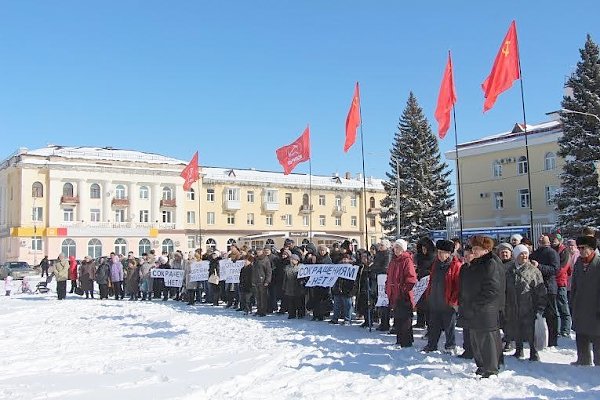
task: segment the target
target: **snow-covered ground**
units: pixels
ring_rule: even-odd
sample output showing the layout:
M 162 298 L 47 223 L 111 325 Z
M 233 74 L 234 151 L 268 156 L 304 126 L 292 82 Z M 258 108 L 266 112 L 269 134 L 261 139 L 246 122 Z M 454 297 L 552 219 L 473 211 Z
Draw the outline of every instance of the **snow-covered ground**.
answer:
M 542 362 L 519 361 L 507 356 L 507 369 L 491 379 L 476 379 L 474 363 L 443 353 L 422 354 L 418 350 L 425 345 L 421 330 L 416 330 L 415 348 L 400 349 L 395 346 L 395 336 L 365 330 L 357 326 L 333 326 L 325 322 L 312 322 L 308 320 L 288 320 L 279 314 L 257 319 L 232 310 L 204 305 L 189 306 L 173 301 L 136 302 L 108 300 L 88 300 L 70 293 L 65 301 L 57 301 L 54 290 L 48 294 L 0 296 L 0 399 L 270 399 L 405 399 L 600 399 L 600 370 L 596 367 L 575 367 L 567 364 L 575 359 L 574 342 L 568 339 L 560 339 L 560 348 L 541 351 Z M 2 281 L 0 293 L 5 294 Z

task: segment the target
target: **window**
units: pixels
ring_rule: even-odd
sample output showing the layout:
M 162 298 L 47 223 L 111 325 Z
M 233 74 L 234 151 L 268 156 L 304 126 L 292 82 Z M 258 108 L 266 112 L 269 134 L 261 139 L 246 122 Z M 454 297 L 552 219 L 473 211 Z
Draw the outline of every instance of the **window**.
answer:
M 285 193 L 285 205 L 292 205 L 292 193 Z
M 495 209 L 498 210 L 502 210 L 504 207 L 503 196 L 503 192 L 494 192 L 494 199 Z
M 187 219 L 186 219 L 188 224 L 195 224 L 195 212 L 193 211 L 188 211 L 187 214 Z
M 117 185 L 115 188 L 115 198 L 118 199 L 124 199 L 126 198 L 126 194 L 125 187 L 122 185 Z
M 167 254 L 170 254 L 174 252 L 174 244 L 172 240 L 168 238 L 167 238 L 162 241 L 161 251 L 163 252 L 167 252 Z
M 556 155 L 552 152 L 546 153 L 544 161 L 545 170 L 552 170 L 556 169 Z
M 187 236 L 187 245 L 188 249 L 192 249 L 195 248 L 195 236 Z
M 319 225 L 321 226 L 325 226 L 326 222 L 326 216 L 324 215 L 319 215 Z
M 142 223 L 148 223 L 149 221 L 149 210 L 140 210 L 139 213 L 139 222 Z
M 308 207 L 310 204 L 309 199 L 309 195 L 307 194 L 303 194 L 302 199 L 302 205 Z
M 527 189 L 521 189 L 518 191 L 519 197 L 519 203 L 521 208 L 529 208 L 530 206 L 530 197 L 529 190 Z
M 369 202 L 370 206 L 368 207 L 372 208 L 376 208 L 376 204 L 375 199 L 374 197 L 370 197 Z
M 267 190 L 266 193 L 266 202 L 269 203 L 276 203 L 277 201 L 277 191 L 275 190 Z
M 230 225 L 234 225 L 235 223 L 235 214 L 230 213 L 228 214 L 227 215 L 227 224 Z
M 493 177 L 502 177 L 502 165 L 498 160 L 494 161 L 492 165 L 493 169 Z
M 207 250 L 213 250 L 216 248 L 216 244 L 217 245 L 215 240 L 211 238 L 210 238 L 206 240 Z
M 100 214 L 100 209 L 90 209 L 90 222 L 99 222 L 101 221 Z
M 100 240 L 95 238 L 93 238 L 89 240 L 88 245 L 87 255 L 91 257 L 92 259 L 96 259 L 102 256 L 102 244 Z
M 151 243 L 149 239 L 144 238 L 139 241 L 138 247 L 139 255 L 143 255 L 145 253 L 149 253 L 151 249 Z
M 273 225 L 273 214 L 270 214 L 266 215 L 266 225 L 271 226 Z
M 207 196 L 206 200 L 209 202 L 214 202 L 215 200 L 215 190 L 213 189 L 207 189 Z
M 304 215 L 303 214 L 302 219 L 303 226 L 309 226 L 309 217 L 308 215 Z
M 125 222 L 125 210 L 123 209 L 119 209 L 115 210 L 115 222 L 116 222 L 120 223 Z
M 555 204 L 554 203 L 554 198 L 556 194 L 557 190 L 557 187 L 555 186 L 546 186 L 545 188 L 545 192 L 546 204 L 549 205 Z
M 227 188 L 227 200 L 230 201 L 239 201 L 240 199 L 240 189 L 238 188 Z
M 43 207 L 33 207 L 32 214 L 32 221 L 35 222 L 41 222 L 43 219 Z
M 266 245 L 269 246 L 275 246 L 275 243 L 273 239 L 270 238 L 266 240 Z
M 229 240 L 228 238 L 227 245 L 227 251 L 230 251 L 232 246 L 236 244 L 236 240 L 232 238 L 230 238 Z
M 357 197 L 356 195 L 352 195 L 350 199 L 350 206 L 353 207 L 357 207 Z
M 520 174 L 526 174 L 528 171 L 528 165 L 527 158 L 524 156 L 522 156 L 518 158 L 517 167 L 517 173 Z
M 291 226 L 292 224 L 292 215 L 290 214 L 284 214 L 284 222 L 286 226 Z
M 369 218 L 369 223 L 370 227 L 374 228 L 375 226 L 376 228 L 376 220 L 375 216 L 373 216 Z
M 73 189 L 73 185 L 70 183 L 65 183 L 63 186 L 63 196 L 69 197 L 73 197 L 73 193 L 74 193 Z
M 251 242 L 251 248 L 254 249 L 260 249 L 264 248 L 264 243 L 266 243 L 262 240 L 254 240 L 252 241 Z
M 147 186 L 141 186 L 139 190 L 139 198 L 142 199 L 149 199 L 149 190 Z
M 125 239 L 121 238 L 117 238 L 114 243 L 114 250 L 115 254 L 119 255 L 123 255 L 127 254 L 127 243 Z
M 335 206 L 337 207 L 341 207 L 342 203 L 342 199 L 340 195 L 336 195 L 335 198 Z
M 254 203 L 254 191 L 247 191 L 247 202 L 250 203 Z
M 63 209 L 63 221 L 68 222 L 72 222 L 74 219 L 74 212 L 73 208 L 67 208 Z
M 254 225 L 254 213 L 248 213 L 247 216 L 247 225 Z
M 186 199 L 190 201 L 194 201 L 195 199 L 195 192 L 193 188 L 190 188 L 186 193 Z
M 326 204 L 326 202 L 325 195 L 319 195 L 318 202 L 319 206 L 325 206 Z
M 39 181 L 38 183 L 37 181 L 32 184 L 32 197 L 34 198 L 38 198 L 43 197 L 43 186 Z
M 350 218 L 351 226 L 353 227 L 357 227 L 357 217 L 355 216 L 351 216 Z
M 90 198 L 93 199 L 99 199 L 101 196 L 101 191 L 100 187 L 97 183 L 93 183 L 90 187 Z
M 167 186 L 164 186 L 162 190 L 162 199 L 165 200 L 173 200 L 173 192 L 171 188 Z
M 162 222 L 165 223 L 171 223 L 172 221 L 172 212 L 168 210 L 163 210 L 162 213 Z
M 215 223 L 215 213 L 213 212 L 207 212 L 207 224 L 210 225 L 214 225 Z
M 31 247 L 32 251 L 42 251 L 42 238 L 38 236 L 35 236 L 31 238 Z
M 341 216 L 336 216 L 335 219 L 335 226 L 339 226 L 337 227 L 341 226 Z
M 63 241 L 61 245 L 61 252 L 65 257 L 76 256 L 76 245 L 74 240 L 69 238 L 68 238 L 64 240 Z

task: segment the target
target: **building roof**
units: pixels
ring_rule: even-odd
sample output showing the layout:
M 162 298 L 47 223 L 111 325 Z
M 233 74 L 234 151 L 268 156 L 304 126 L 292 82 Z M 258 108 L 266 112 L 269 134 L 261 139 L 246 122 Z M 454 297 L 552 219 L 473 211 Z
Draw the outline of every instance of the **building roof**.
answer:
M 19 149 L 17 154 L 21 155 L 25 154 L 29 155 L 45 157 L 53 156 L 58 157 L 76 159 L 101 160 L 124 161 L 136 161 L 154 164 L 168 164 L 175 165 L 179 164 L 186 165 L 186 161 L 176 159 L 157 154 L 131 150 L 118 149 L 110 147 L 65 146 L 53 145 L 49 145 L 44 148 L 29 150 L 25 148 Z

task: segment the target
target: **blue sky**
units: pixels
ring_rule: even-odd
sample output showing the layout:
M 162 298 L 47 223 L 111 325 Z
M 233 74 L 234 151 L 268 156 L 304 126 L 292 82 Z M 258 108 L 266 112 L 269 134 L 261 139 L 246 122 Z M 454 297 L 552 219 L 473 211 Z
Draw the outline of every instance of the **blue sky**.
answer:
M 456 108 L 459 142 L 511 129 L 522 117 L 518 82 L 498 99 L 495 107 L 484 115 L 481 87 L 512 19 L 517 21 L 528 124 L 546 121 L 546 112 L 559 108 L 565 77 L 574 70 L 587 33 L 600 42 L 599 1 L 553 2 L 500 1 L 496 2 L 438 2 L 278 1 L 32 1 L 3 1 L 0 14 L 0 133 L 3 144 L 0 157 L 4 158 L 20 147 L 37 148 L 47 144 L 108 146 L 154 152 L 186 160 L 198 149 L 201 165 L 280 170 L 274 150 L 297 139 L 308 122 L 311 127 L 313 174 L 361 172 L 360 141 L 343 154 L 344 124 L 356 80 L 360 82 L 363 128 L 367 175 L 382 177 L 389 168 L 389 150 L 410 90 L 414 92 L 436 133 L 437 124 L 433 116 L 448 49 L 452 50 L 458 102 Z M 442 151 L 454 148 L 453 130 L 440 144 Z M 308 172 L 308 163 L 299 165 L 294 172 Z

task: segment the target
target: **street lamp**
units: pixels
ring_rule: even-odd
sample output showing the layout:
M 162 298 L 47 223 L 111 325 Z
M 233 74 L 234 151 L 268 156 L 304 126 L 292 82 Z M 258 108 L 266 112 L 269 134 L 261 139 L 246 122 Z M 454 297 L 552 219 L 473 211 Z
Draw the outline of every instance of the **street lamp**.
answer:
M 590 113 L 567 109 L 562 108 L 561 110 L 560 108 L 560 112 L 568 114 L 576 114 L 588 116 L 595 118 L 598 122 L 600 122 L 600 118 L 598 115 Z

